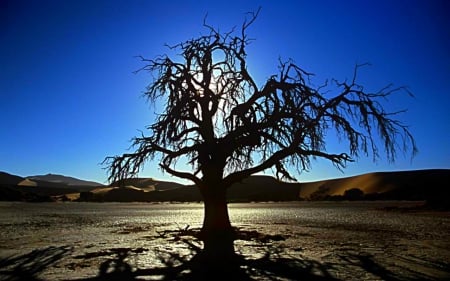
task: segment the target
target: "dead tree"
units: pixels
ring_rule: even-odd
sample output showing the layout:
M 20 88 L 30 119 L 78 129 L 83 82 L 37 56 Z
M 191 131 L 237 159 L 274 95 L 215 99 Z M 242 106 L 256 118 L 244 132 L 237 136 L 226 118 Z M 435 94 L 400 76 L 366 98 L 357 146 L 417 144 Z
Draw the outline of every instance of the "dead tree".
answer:
M 222 33 L 204 22 L 207 34 L 169 47 L 181 55 L 174 58 L 164 55 L 151 59 L 141 58 L 145 65 L 140 71 L 147 71 L 152 74 L 153 80 L 147 88 L 145 94 L 151 102 L 161 99 L 165 101 L 165 106 L 155 122 L 148 127 L 148 133 L 134 138 L 132 145 L 135 152 L 106 158 L 105 162 L 109 169 L 110 182 L 137 176 L 145 161 L 157 160 L 162 170 L 174 176 L 192 181 L 199 188 L 204 200 L 204 217 L 202 231 L 205 252 L 215 256 L 232 255 L 234 234 L 229 218 L 226 197 L 227 188 L 251 175 L 270 169 L 279 179 L 294 180 L 293 172 L 300 172 L 311 168 L 311 158 L 322 158 L 328 160 L 339 169 L 345 168 L 347 163 L 363 154 L 376 160 L 381 157 L 380 152 L 384 151 L 388 160 L 395 161 L 398 151 L 416 153 L 416 147 L 413 137 L 406 126 L 394 117 L 403 112 L 386 112 L 381 103 L 391 95 L 401 91 L 409 93 L 406 88 L 389 85 L 376 92 L 368 92 L 356 81 L 361 65 L 355 67 L 352 79 L 344 81 L 331 80 L 320 87 L 311 86 L 310 75 L 291 60 L 280 61 L 277 73 L 269 77 L 261 86 L 254 80 L 247 64 L 246 46 L 251 42 L 247 35 L 248 28 L 255 20 L 258 13 L 252 13 L 238 30 Z M 343 143 L 343 151 L 336 153 L 327 152 L 325 138 L 327 133 L 335 133 Z M 180 171 L 175 166 L 176 161 L 183 159 L 192 166 L 192 171 Z

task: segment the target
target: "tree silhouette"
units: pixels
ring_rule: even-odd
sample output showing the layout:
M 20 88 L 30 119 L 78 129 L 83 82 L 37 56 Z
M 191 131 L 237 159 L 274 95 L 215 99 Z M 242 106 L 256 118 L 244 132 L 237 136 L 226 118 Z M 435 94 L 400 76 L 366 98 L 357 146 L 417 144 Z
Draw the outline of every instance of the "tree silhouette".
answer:
M 204 217 L 201 237 L 204 243 L 204 252 L 213 256 L 221 256 L 234 253 L 233 243 L 234 235 L 228 213 L 226 198 L 227 188 L 253 174 L 269 169 L 280 179 L 295 180 L 291 170 L 299 172 L 310 169 L 312 158 L 326 158 L 340 170 L 361 154 L 372 155 L 375 161 L 380 157 L 380 149 L 385 150 L 388 161 L 394 161 L 398 150 L 416 152 L 414 140 L 407 127 L 393 117 L 401 112 L 386 112 L 380 102 L 394 93 L 403 90 L 409 93 L 406 88 L 389 85 L 376 92 L 366 92 L 356 81 L 358 71 L 361 65 L 356 66 L 351 80 L 340 82 L 335 80 L 315 88 L 309 80 L 311 74 L 302 69 L 291 60 L 280 61 L 277 73 L 271 76 L 260 86 L 248 70 L 246 48 L 251 41 L 247 35 L 247 30 L 257 17 L 259 11 L 250 14 L 239 29 L 223 33 L 203 22 L 208 34 L 168 47 L 180 53 L 177 61 L 165 54 L 153 59 L 141 58 L 145 66 L 137 71 L 148 71 L 154 79 L 146 89 L 145 95 L 151 103 L 161 99 L 165 101 L 165 107 L 152 125 L 148 126 L 149 133 L 134 138 L 132 144 L 135 152 L 106 158 L 104 162 L 109 170 L 109 180 L 113 182 L 136 176 L 147 160 L 158 160 L 162 170 L 174 176 L 192 181 L 199 188 L 204 200 Z M 327 132 L 336 132 L 338 138 L 349 147 L 342 153 L 327 153 L 325 139 Z M 192 166 L 192 171 L 181 171 L 176 168 L 177 160 L 184 160 Z

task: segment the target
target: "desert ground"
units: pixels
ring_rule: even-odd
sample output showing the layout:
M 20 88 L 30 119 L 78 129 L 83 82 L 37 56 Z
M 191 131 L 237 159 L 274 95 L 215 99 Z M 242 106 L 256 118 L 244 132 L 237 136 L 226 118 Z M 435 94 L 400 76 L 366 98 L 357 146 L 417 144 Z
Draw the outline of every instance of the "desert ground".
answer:
M 450 213 L 424 210 L 413 208 L 421 202 L 295 202 L 273 203 L 242 203 L 229 205 L 231 220 L 240 233 L 239 239 L 235 241 L 235 248 L 241 259 L 236 280 L 450 280 Z M 41 203 L 0 202 L 0 280 L 199 280 L 192 275 L 189 262 L 201 248 L 201 243 L 192 236 L 201 226 L 203 211 L 201 203 L 180 203 L 154 204 L 132 203 Z M 213 277 L 219 281 L 223 275 L 218 275 Z

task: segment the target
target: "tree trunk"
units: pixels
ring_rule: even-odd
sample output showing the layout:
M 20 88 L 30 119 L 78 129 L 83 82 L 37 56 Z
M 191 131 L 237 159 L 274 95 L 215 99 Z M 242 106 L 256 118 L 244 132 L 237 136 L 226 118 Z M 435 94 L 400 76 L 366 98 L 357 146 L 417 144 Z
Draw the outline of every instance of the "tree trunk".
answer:
M 222 260 L 232 258 L 235 256 L 234 246 L 235 234 L 230 222 L 226 197 L 226 188 L 219 186 L 213 186 L 211 185 L 201 189 L 204 201 L 204 215 L 203 226 L 201 232 L 201 239 L 203 240 L 204 246 L 203 252 L 206 256 L 206 257 L 212 261 L 217 259 Z

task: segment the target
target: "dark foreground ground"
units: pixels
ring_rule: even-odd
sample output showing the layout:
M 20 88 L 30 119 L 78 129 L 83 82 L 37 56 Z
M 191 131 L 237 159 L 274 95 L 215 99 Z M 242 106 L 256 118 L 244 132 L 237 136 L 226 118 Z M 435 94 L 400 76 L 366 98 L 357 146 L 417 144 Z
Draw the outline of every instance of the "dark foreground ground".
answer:
M 200 226 L 203 211 L 201 204 L 47 203 L 39 204 L 0 202 L 0 280 L 202 280 L 347 280 L 450 280 L 450 213 L 407 209 L 419 202 L 368 202 L 310 203 L 306 202 L 235 204 L 230 205 L 231 220 L 241 233 L 235 244 L 239 258 L 234 266 L 224 264 L 213 270 L 205 271 L 195 263 L 202 244 L 192 236 Z

